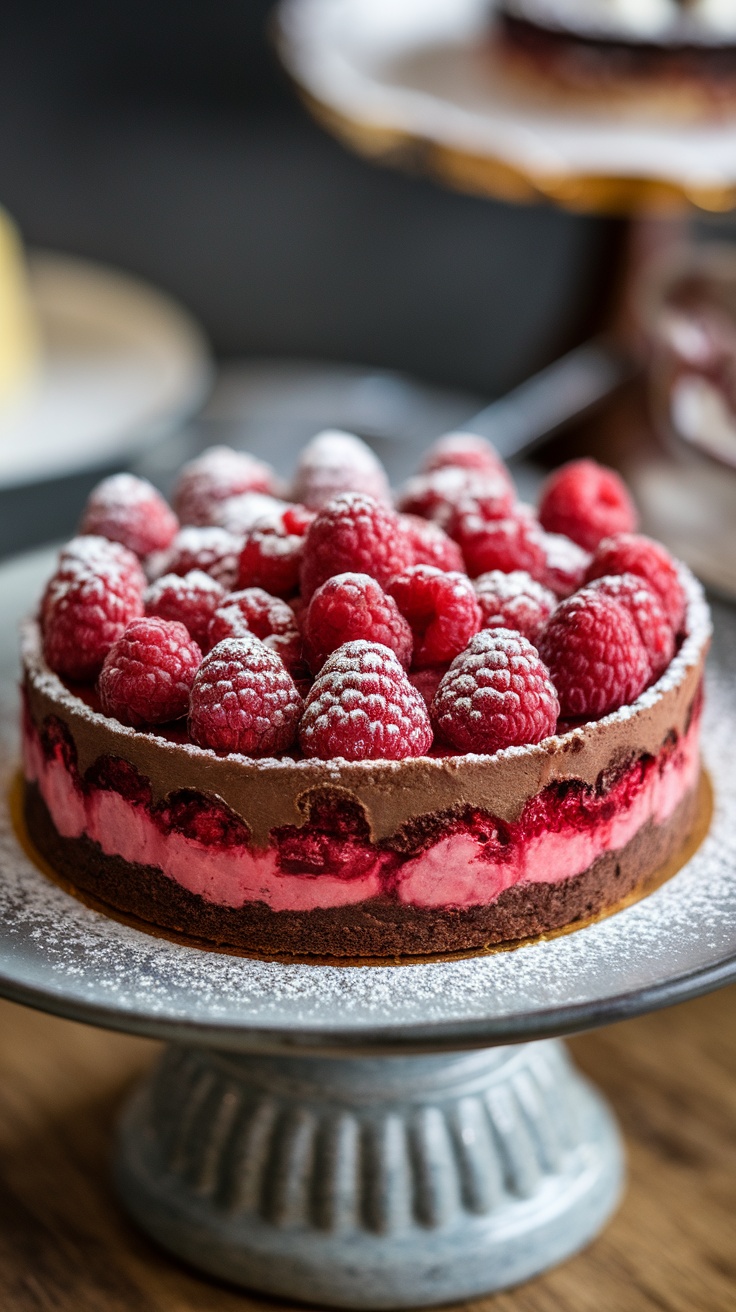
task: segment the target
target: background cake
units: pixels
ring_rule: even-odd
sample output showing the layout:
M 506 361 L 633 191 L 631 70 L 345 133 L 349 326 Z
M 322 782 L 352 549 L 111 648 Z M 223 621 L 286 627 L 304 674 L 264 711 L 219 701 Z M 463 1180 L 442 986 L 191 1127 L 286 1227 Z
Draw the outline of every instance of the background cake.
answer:
M 695 0 L 690 4 L 674 0 L 501 0 L 498 9 L 498 35 L 509 66 L 531 80 L 537 91 L 550 90 L 593 103 L 616 104 L 621 110 L 638 113 L 644 110 L 685 117 L 730 115 L 736 107 L 736 10 L 729 0 Z
M 150 485 L 122 474 L 93 492 L 77 539 L 68 545 L 23 640 L 26 815 L 32 840 L 58 873 L 96 900 L 161 928 L 249 951 L 354 958 L 475 950 L 578 923 L 647 887 L 684 846 L 695 825 L 700 771 L 698 740 L 709 617 L 698 583 L 657 544 L 635 534 L 635 509 L 618 477 L 587 460 L 565 466 L 547 481 L 537 512 L 517 502 L 508 474 L 487 444 L 465 434 L 440 441 L 392 505 L 380 465 L 350 435 L 328 434 L 306 449 L 288 502 L 266 466 L 246 455 L 215 448 L 183 471 L 172 501 L 186 527 Z

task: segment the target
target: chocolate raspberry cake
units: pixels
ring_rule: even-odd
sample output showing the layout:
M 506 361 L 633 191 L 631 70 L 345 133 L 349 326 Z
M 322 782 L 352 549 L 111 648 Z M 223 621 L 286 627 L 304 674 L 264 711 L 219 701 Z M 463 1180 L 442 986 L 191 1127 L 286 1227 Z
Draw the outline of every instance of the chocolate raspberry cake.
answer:
M 590 461 L 575 461 L 549 477 L 536 510 L 517 501 L 509 473 L 487 442 L 463 433 L 439 440 L 394 501 L 376 459 L 347 434 L 315 438 L 298 465 L 290 501 L 267 466 L 249 456 L 215 447 L 184 468 L 170 506 L 152 486 L 125 474 L 104 481 L 90 499 L 77 537 L 63 549 L 37 613 L 22 629 L 25 814 L 30 838 L 55 873 L 96 904 L 168 932 L 246 952 L 351 959 L 470 952 L 573 926 L 648 890 L 687 845 L 696 824 L 700 779 L 699 728 L 709 617 L 700 586 L 661 546 L 636 532 L 636 510 L 618 476 Z M 223 528 L 236 500 L 240 527 Z
M 729 0 L 499 0 L 496 33 L 509 66 L 532 80 L 537 89 L 554 88 L 576 98 L 617 105 L 620 110 L 662 110 L 667 114 L 682 117 L 719 116 L 736 110 L 736 8 Z

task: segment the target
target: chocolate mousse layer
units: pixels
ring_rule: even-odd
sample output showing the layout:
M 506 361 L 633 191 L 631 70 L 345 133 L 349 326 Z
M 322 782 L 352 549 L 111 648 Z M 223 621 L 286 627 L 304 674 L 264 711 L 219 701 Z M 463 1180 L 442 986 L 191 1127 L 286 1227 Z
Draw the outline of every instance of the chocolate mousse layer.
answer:
M 637 893 L 643 894 L 662 879 L 664 868 L 683 852 L 696 829 L 701 808 L 698 787 L 691 790 L 664 824 L 647 823 L 623 849 L 604 854 L 580 875 L 557 883 L 530 882 L 505 889 L 493 904 L 462 909 L 414 907 L 383 897 L 341 908 L 273 912 L 262 902 L 250 902 L 238 909 L 218 906 L 187 890 L 154 867 L 130 863 L 119 857 L 106 855 L 89 838 L 63 838 L 58 834 L 36 785 L 25 784 L 25 814 L 28 831 L 38 851 L 65 880 L 97 902 L 127 916 L 189 938 L 258 955 L 309 956 L 340 959 L 381 958 L 467 952 L 535 936 L 583 922 Z

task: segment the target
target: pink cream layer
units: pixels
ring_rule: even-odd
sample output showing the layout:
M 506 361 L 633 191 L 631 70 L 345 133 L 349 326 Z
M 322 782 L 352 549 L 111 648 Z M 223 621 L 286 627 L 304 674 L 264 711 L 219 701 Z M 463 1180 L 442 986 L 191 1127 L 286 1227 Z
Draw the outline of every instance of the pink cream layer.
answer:
M 219 906 L 238 908 L 251 901 L 263 902 L 275 911 L 302 911 L 355 904 L 382 895 L 419 907 L 467 907 L 492 904 L 507 887 L 523 882 L 559 883 L 586 871 L 601 854 L 622 850 L 646 823 L 664 824 L 697 781 L 699 766 L 699 718 L 695 717 L 686 735 L 651 764 L 639 786 L 623 793 L 612 815 L 608 807 L 581 826 L 579 820 L 516 833 L 498 857 L 469 830 L 458 832 L 457 826 L 420 851 L 401 858 L 380 848 L 371 848 L 376 860 L 361 863 L 360 873 L 291 873 L 280 868 L 277 846 L 259 852 L 245 845 L 218 848 L 175 830 L 165 833 L 145 806 L 109 788 L 80 787 L 61 754 L 45 755 L 36 729 L 27 721 L 24 733 L 24 765 L 27 781 L 36 783 L 59 834 L 72 840 L 85 836 L 100 846 L 104 854 L 158 869 L 191 892 Z

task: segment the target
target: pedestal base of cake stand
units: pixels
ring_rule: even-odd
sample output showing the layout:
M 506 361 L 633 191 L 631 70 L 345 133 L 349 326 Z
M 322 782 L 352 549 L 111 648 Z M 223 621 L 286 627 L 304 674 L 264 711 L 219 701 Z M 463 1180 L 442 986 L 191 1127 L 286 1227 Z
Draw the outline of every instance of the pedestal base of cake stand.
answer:
M 604 1102 L 572 1066 L 561 1042 L 552 1040 L 459 1054 L 351 1058 L 285 1056 L 257 1057 L 171 1045 L 129 1103 L 121 1124 L 116 1169 L 118 1189 L 130 1213 L 156 1240 L 192 1264 L 229 1281 L 273 1295 L 328 1306 L 362 1309 L 414 1307 L 464 1300 L 518 1283 L 571 1255 L 598 1233 L 616 1205 L 622 1187 L 623 1157 L 618 1131 Z

